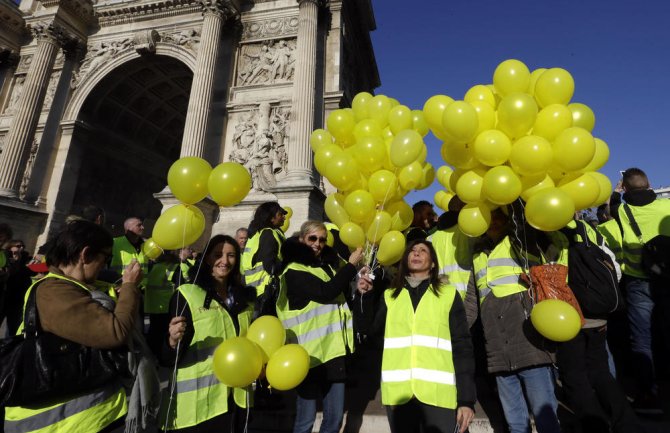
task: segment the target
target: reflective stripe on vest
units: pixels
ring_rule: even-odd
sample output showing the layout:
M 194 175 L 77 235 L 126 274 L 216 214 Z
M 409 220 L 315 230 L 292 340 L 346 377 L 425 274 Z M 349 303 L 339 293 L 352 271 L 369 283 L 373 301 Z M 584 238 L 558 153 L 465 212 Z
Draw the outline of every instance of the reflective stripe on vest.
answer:
M 299 310 L 289 310 L 287 291 L 284 275 L 282 273 L 280 291 L 277 303 L 277 314 L 287 331 L 287 342 L 297 343 L 304 347 L 310 356 L 310 368 L 314 367 L 340 356 L 346 355 L 348 346 L 349 351 L 353 352 L 353 325 L 351 312 L 342 294 L 330 304 L 322 304 L 311 301 L 303 308 Z M 290 270 L 309 273 L 323 281 L 329 281 L 330 277 L 323 269 L 316 267 L 311 267 L 295 263 L 290 263 L 283 272 Z
M 54 433 L 58 432 L 87 433 L 91 431 L 98 431 L 125 415 L 127 411 L 127 404 L 125 390 L 119 382 L 113 382 L 106 386 L 85 394 L 57 402 L 45 407 L 7 407 L 5 418 L 5 432 L 10 433 L 27 432 Z M 24 300 L 24 312 L 25 310 L 25 302 L 36 285 L 49 278 L 54 278 L 67 281 L 90 293 L 91 289 L 84 284 L 68 277 L 50 272 L 45 277 L 34 282 L 27 291 Z M 23 330 L 24 323 L 20 323 L 19 332 Z
M 217 301 L 212 301 L 208 309 L 203 308 L 207 292 L 193 283 L 179 286 L 178 290 L 186 300 L 192 316 L 194 333 L 191 343 L 180 362 L 177 371 L 175 387 L 176 400 L 173 406 L 174 411 L 168 417 L 163 411 L 160 420 L 168 419 L 168 429 L 180 429 L 197 425 L 228 411 L 228 397 L 231 389 L 217 380 L 213 373 L 212 356 L 217 346 L 225 340 L 237 336 L 233 322 L 228 312 Z M 238 315 L 241 336 L 245 335 L 250 323 L 252 311 L 250 307 Z M 235 401 L 238 406 L 246 408 L 247 394 L 250 387 L 245 389 L 237 388 L 232 390 Z M 161 407 L 165 411 L 168 407 Z M 169 386 L 165 392 L 169 392 Z
M 429 237 L 436 251 L 440 273 L 448 276 L 450 284 L 454 285 L 462 298 L 465 298 L 468 284 L 472 270 L 472 248 L 470 238 L 463 234 L 457 225 L 446 230 L 439 230 Z
M 261 261 L 252 263 L 254 257 L 258 251 L 260 242 L 261 234 L 269 229 L 280 247 L 283 241 L 283 237 L 277 230 L 270 228 L 264 228 L 253 235 L 248 241 L 243 251 L 241 262 L 241 272 L 245 280 L 245 284 L 256 288 L 257 297 L 263 294 L 266 286 L 270 280 L 270 274 L 265 270 Z M 281 254 L 279 254 L 278 259 L 281 259 Z
M 148 314 L 168 314 L 169 303 L 174 292 L 174 284 L 171 280 L 177 267 L 175 263 L 169 264 L 162 262 L 158 262 L 153 266 L 146 279 L 146 286 L 144 296 L 144 312 Z
M 456 291 L 452 285 L 441 285 L 439 297 L 429 288 L 422 297 L 415 311 L 407 289 L 402 289 L 397 298 L 393 298 L 394 289 L 386 290 L 384 294 L 387 310 L 382 368 L 382 403 L 386 405 L 396 405 L 403 404 L 414 398 L 425 404 L 445 408 L 456 409 L 457 398 L 449 321 L 449 317 Z
M 666 221 L 670 216 L 670 199 L 657 199 L 652 202 L 643 206 L 638 206 L 628 205 L 640 229 L 642 236 L 642 241 L 647 242 L 658 235 L 663 235 L 670 236 L 670 225 Z M 624 274 L 639 278 L 649 278 L 642 268 L 641 263 L 642 244 L 635 234 L 629 221 L 623 203 L 618 209 L 621 226 L 623 232 L 622 241 L 624 266 L 623 270 Z
M 147 257 L 140 251 L 138 253 L 136 249 L 125 236 L 122 236 L 114 238 L 111 263 L 110 267 L 119 274 L 122 275 L 125 268 L 133 259 L 136 259 L 140 265 L 145 279 L 149 271 Z M 140 285 L 145 286 L 145 280 Z

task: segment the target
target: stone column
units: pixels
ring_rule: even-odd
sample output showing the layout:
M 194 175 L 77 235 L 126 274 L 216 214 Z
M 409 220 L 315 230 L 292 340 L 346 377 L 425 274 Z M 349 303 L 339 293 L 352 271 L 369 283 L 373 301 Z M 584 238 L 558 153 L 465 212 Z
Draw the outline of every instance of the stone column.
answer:
M 0 156 L 0 196 L 5 196 L 11 198 L 18 198 L 19 188 L 22 180 L 24 167 L 28 158 L 35 131 L 58 49 L 66 40 L 63 30 L 52 24 L 37 24 L 32 27 L 33 34 L 37 41 L 37 47 L 27 73 L 22 95 L 19 101 L 6 137 L 4 149 Z
M 311 183 L 312 167 L 312 156 L 309 139 L 314 123 L 315 92 L 316 72 L 314 67 L 316 56 L 317 32 L 319 0 L 298 0 L 299 6 L 299 19 L 296 50 L 297 57 L 293 82 L 291 136 L 288 158 L 288 175 L 286 181 L 293 183 Z
M 216 64 L 220 50 L 222 26 L 228 17 L 234 14 L 226 2 L 219 0 L 201 0 L 204 9 L 203 16 L 204 16 L 200 42 L 190 95 L 184 130 L 180 157 L 193 156 L 204 157 L 206 141 L 215 78 Z

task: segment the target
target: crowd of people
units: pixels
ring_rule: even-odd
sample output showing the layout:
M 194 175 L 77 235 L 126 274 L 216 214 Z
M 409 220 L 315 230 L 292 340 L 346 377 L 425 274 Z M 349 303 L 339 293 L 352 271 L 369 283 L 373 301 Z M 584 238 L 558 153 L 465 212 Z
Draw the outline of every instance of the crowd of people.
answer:
M 256 317 L 267 314 L 277 315 L 287 331 L 287 342 L 300 344 L 310 355 L 309 374 L 296 390 L 294 433 L 311 433 L 319 402 L 323 410 L 322 433 L 340 432 L 345 411 L 355 407 L 347 401 L 346 383 L 358 370 L 378 373 L 356 377 L 380 389 L 391 432 L 466 432 L 474 416 L 480 379 L 496 392 L 509 433 L 531 433 L 531 417 L 538 432 L 642 433 L 638 415 L 660 410 L 659 377 L 667 375 L 670 344 L 670 282 L 646 274 L 641 262 L 641 245 L 658 235 L 670 235 L 670 200 L 657 199 L 643 170 L 627 169 L 608 203 L 597 209 L 598 221 L 575 220 L 567 231 L 541 232 L 526 223 L 521 202 L 493 210 L 488 232 L 478 238 L 468 238 L 457 228 L 458 213 L 464 204 L 452 197 L 448 211 L 438 216 L 429 201 L 416 202 L 404 254 L 394 266 L 379 266 L 373 255 L 344 246 L 333 223 L 309 220 L 288 238 L 281 230 L 287 213 L 277 201 L 260 204 L 249 226 L 228 235 L 215 233 L 200 254 L 188 247 L 150 259 L 142 251 L 145 233 L 142 219 L 130 216 L 124 223 L 124 235 L 113 238 L 105 228 L 104 210 L 91 205 L 68 219 L 62 231 L 31 256 L 7 224 L 0 224 L 0 319 L 6 319 L 7 337 L 22 331 L 25 303 L 34 298 L 39 325 L 47 335 L 110 355 L 122 351 L 127 356 L 112 378 L 75 394 L 64 392 L 60 398 L 4 407 L 4 432 L 109 432 L 118 431 L 221 432 L 243 432 L 252 418 L 264 414 L 255 410 L 267 403 L 262 376 L 256 386 L 231 389 L 216 379 L 210 360 L 217 346 L 227 339 L 243 335 Z M 612 257 L 626 305 L 609 315 L 594 315 L 585 310 L 582 329 L 574 339 L 560 343 L 546 339 L 531 325 L 530 316 L 538 297 L 528 276 L 533 266 L 549 263 L 569 264 L 569 245 L 590 240 Z M 622 372 L 634 376 L 636 389 L 623 388 L 619 380 Z M 574 419 L 569 429 L 559 413 L 560 400 Z M 159 367 L 169 372 L 167 386 L 159 386 Z

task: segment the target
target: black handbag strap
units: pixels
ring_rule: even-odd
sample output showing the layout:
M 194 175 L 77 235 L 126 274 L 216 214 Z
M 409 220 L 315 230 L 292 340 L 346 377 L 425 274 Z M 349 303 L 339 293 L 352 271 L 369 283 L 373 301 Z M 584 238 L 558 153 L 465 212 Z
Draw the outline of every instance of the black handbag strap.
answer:
M 641 231 L 636 221 L 630 208 L 627 204 L 624 204 L 624 210 L 628 218 L 631 225 L 631 227 L 634 233 L 638 238 L 641 244 L 644 245 L 644 241 L 643 240 Z
M 36 294 L 39 283 L 36 283 L 31 287 L 30 292 L 26 301 L 24 312 L 23 327 L 24 335 L 28 338 L 33 338 L 38 336 L 41 332 L 41 328 L 36 303 Z

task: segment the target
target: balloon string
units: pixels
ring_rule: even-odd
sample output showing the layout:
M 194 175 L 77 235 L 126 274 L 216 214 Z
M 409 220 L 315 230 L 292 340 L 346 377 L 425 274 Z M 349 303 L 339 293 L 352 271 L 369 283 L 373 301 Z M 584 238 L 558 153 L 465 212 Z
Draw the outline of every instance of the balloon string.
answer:
M 365 256 L 367 259 L 367 264 L 370 269 L 370 272 L 374 272 L 378 266 L 378 262 L 376 258 L 376 250 L 378 250 L 373 243 L 368 240 L 365 245 Z M 391 191 L 390 185 L 388 185 L 383 201 L 381 203 L 379 211 L 384 211 L 387 200 Z M 373 239 L 376 239 L 379 230 L 379 226 L 378 222 L 375 226 L 375 230 L 374 232 Z M 395 167 L 394 171 L 394 175 L 397 179 L 397 175 L 398 169 L 399 168 Z M 393 225 L 393 219 L 392 222 Z

